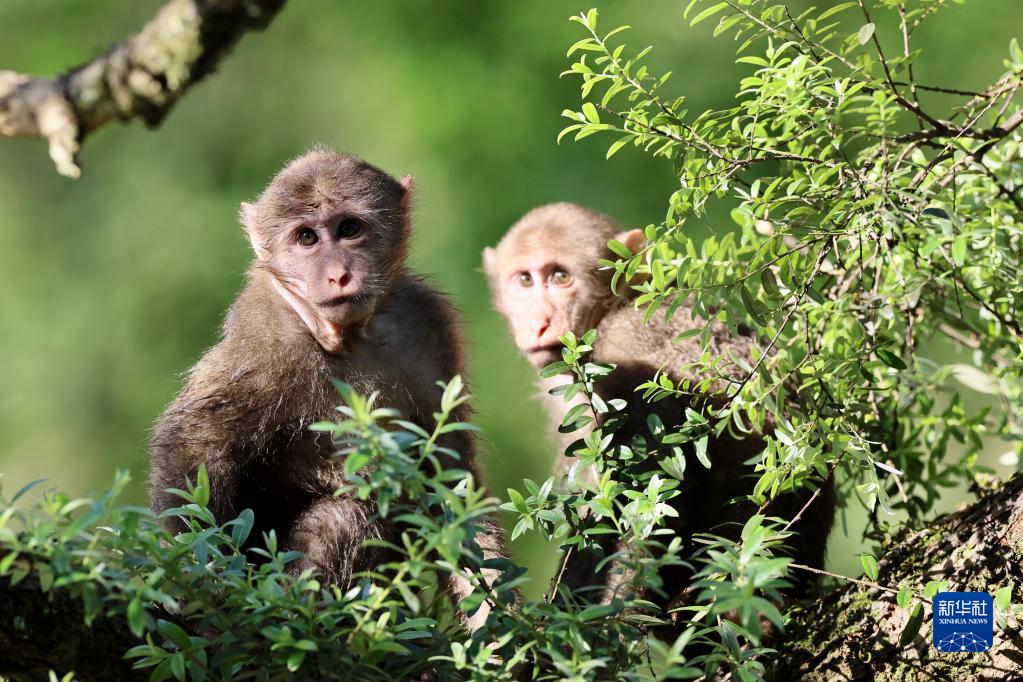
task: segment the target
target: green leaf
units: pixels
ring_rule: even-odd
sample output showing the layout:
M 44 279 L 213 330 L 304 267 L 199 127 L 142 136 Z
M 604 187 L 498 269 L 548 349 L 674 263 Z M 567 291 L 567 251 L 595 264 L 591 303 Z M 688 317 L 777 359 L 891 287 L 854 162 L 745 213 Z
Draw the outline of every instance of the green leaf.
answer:
M 306 652 L 302 650 L 297 650 L 289 655 L 286 661 L 286 667 L 291 672 L 297 672 L 301 667 L 306 655 Z
M 459 609 L 460 609 L 467 614 L 472 614 L 476 612 L 478 608 L 482 605 L 486 598 L 485 592 L 478 590 L 473 592 L 459 602 Z
M 916 637 L 923 622 L 923 607 L 921 603 L 917 603 L 913 609 L 905 627 L 900 635 L 899 648 L 904 648 L 910 645 Z
M 875 29 L 875 23 L 867 23 L 860 28 L 857 33 L 857 39 L 860 45 L 864 45 L 870 40 L 874 33 Z
M 966 261 L 967 251 L 967 235 L 963 234 L 960 234 L 953 240 L 951 252 L 953 260 L 958 267 L 962 267 Z
M 705 435 L 695 441 L 695 449 L 696 457 L 705 468 L 710 469 L 711 467 L 711 462 L 707 455 L 709 440 L 709 435 Z
M 615 254 L 622 258 L 631 258 L 633 254 L 626 245 L 617 240 L 613 239 L 607 243 L 608 248 Z
M 907 369 L 906 363 L 898 356 L 886 348 L 879 347 L 874 349 L 876 354 L 886 365 L 897 370 L 903 370 Z
M 514 489 L 508 488 L 507 490 L 509 498 L 516 510 L 523 514 L 526 514 L 528 510 L 525 500 L 521 493 Z
M 188 650 L 191 645 L 190 639 L 185 630 L 175 623 L 162 619 L 157 619 L 157 630 L 162 636 L 171 642 L 180 650 Z
M 870 581 L 876 581 L 878 576 L 879 567 L 877 559 L 873 555 L 866 553 L 861 553 L 859 556 L 864 573 Z
M 914 593 L 912 589 L 907 587 L 902 587 L 897 594 L 897 603 L 900 607 L 904 608 L 908 607 L 911 602 Z
M 1011 605 L 1012 590 L 1012 586 L 1010 585 L 999 588 L 995 593 L 994 601 L 997 609 L 1002 612 L 1008 611 Z
M 1017 66 L 1023 66 L 1023 52 L 1017 39 L 1015 37 L 1010 40 L 1009 51 L 1013 64 Z
M 599 124 L 600 120 L 599 114 L 594 104 L 590 102 L 585 102 L 582 106 L 582 112 L 588 121 L 592 123 Z
M 761 326 L 767 326 L 767 322 L 762 314 L 763 306 L 760 302 L 755 300 L 744 285 L 740 284 L 739 287 L 740 295 L 744 308 L 750 315 L 755 322 Z
M 775 274 L 768 266 L 761 271 L 761 285 L 770 298 L 781 298 L 781 292 Z
M 690 22 L 690 26 L 694 26 L 699 23 L 719 12 L 729 5 L 725 2 L 720 2 L 705 9 L 694 17 Z
M 571 371 L 571 365 L 563 361 L 558 361 L 546 366 L 540 371 L 540 376 L 543 378 L 550 378 Z
M 817 23 L 823 23 L 825 20 L 846 9 L 856 6 L 857 2 L 845 2 L 834 6 L 823 12 L 817 19 Z
M 144 631 L 144 611 L 140 597 L 135 597 L 129 603 L 127 609 L 127 618 L 129 627 L 132 633 L 137 637 L 141 637 Z

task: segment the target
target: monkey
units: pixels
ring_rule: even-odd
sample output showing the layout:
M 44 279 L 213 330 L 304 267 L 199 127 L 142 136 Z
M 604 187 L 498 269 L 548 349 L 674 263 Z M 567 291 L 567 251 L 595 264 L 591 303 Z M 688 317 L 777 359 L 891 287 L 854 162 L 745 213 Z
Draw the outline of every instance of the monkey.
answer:
M 209 507 L 219 524 L 234 518 L 244 507 L 253 510 L 256 531 L 274 530 L 282 548 L 302 553 L 287 569 L 297 575 L 310 568 L 318 571 L 321 581 L 346 588 L 355 573 L 374 569 L 389 556 L 380 548 L 363 546 L 367 540 L 399 541 L 397 529 L 377 516 L 372 502 L 334 494 L 347 483 L 329 434 L 307 429 L 312 422 L 334 419 L 340 398 L 331 381 L 342 380 L 363 394 L 378 393 L 377 405 L 393 408 L 424 429 L 433 430 L 442 395 L 438 382 L 465 375 L 466 361 L 458 314 L 445 297 L 406 269 L 406 254 L 411 231 L 412 176 L 398 180 L 360 158 L 318 147 L 289 162 L 253 202 L 240 204 L 240 221 L 255 253 L 242 290 L 226 314 L 220 340 L 192 367 L 180 392 L 155 424 L 150 442 L 150 506 L 159 513 L 181 503 L 169 489 L 183 489 L 205 465 L 210 483 Z M 460 459 L 441 454 L 443 465 L 467 470 L 478 485 L 484 485 L 471 430 L 456 430 L 442 436 L 438 444 L 457 452 Z M 486 558 L 505 557 L 504 542 L 496 521 L 490 518 L 477 525 L 476 539 Z M 474 590 L 468 580 L 453 574 L 446 588 L 456 604 Z M 471 616 L 459 614 L 471 632 L 483 625 L 492 605 L 487 601 Z M 452 420 L 465 422 L 472 414 L 465 403 L 454 410 Z M 172 532 L 187 530 L 180 518 L 166 518 Z
M 609 269 L 597 267 L 599 259 L 615 260 L 607 244 L 615 239 L 635 254 L 647 244 L 643 229 L 624 230 L 606 215 L 575 204 L 557 203 L 538 207 L 521 218 L 495 246 L 483 249 L 483 268 L 492 292 L 494 305 L 507 322 L 518 349 L 536 370 L 561 359 L 561 336 L 570 331 L 578 337 L 592 327 L 598 332 L 589 361 L 614 364 L 615 370 L 595 384 L 595 391 L 605 402 L 618 398 L 628 402 L 626 427 L 615 435 L 620 444 L 647 433 L 647 417 L 655 413 L 670 430 L 686 422 L 685 407 L 697 404 L 691 399 L 674 399 L 645 403 L 634 389 L 661 370 L 677 382 L 685 377 L 695 383 L 704 377 L 682 368 L 700 358 L 702 351 L 698 338 L 678 336 L 696 326 L 690 301 L 681 306 L 667 323 L 658 315 L 646 324 L 631 295 L 614 296 Z M 748 499 L 753 487 L 752 468 L 746 463 L 764 448 L 763 433 L 736 437 L 725 432 L 710 439 L 706 453 L 713 466 L 708 469 L 700 465 L 687 467 L 677 496 L 671 501 L 679 515 L 667 523 L 687 544 L 687 557 L 692 557 L 694 534 L 712 532 L 735 540 L 744 522 L 758 510 Z M 829 476 L 809 508 L 792 527 L 789 550 L 794 560 L 814 568 L 823 568 L 826 541 L 835 517 L 835 485 Z M 596 584 L 601 590 L 598 600 L 606 604 L 630 577 L 625 571 L 614 572 L 609 561 L 598 571 L 602 558 L 622 549 L 605 543 L 596 554 L 575 553 L 567 558 L 561 581 L 572 593 Z M 751 353 L 759 344 L 748 328 L 733 333 L 720 321 L 711 321 L 710 351 L 726 360 L 717 370 L 737 377 L 749 369 Z M 693 575 L 690 566 L 667 567 L 659 577 L 663 588 L 675 592 L 652 599 L 662 607 L 692 601 L 685 591 Z M 573 380 L 564 374 L 538 381 L 545 410 L 557 426 L 572 406 L 550 390 Z M 809 490 L 782 495 L 769 505 L 766 513 L 793 519 L 813 497 Z M 722 381 L 711 382 L 704 404 L 721 404 Z M 557 464 L 561 474 L 571 470 L 572 458 L 561 455 Z M 561 438 L 562 453 L 580 436 L 575 432 Z M 794 590 L 810 586 L 803 580 Z

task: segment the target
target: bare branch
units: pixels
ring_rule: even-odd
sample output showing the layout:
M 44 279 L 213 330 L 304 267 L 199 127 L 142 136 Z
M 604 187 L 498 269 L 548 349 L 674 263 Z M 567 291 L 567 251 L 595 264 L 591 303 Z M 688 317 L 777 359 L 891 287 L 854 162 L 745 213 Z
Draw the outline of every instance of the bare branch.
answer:
M 53 78 L 35 78 L 10 71 L 0 71 L 0 136 L 42 138 L 48 140 L 50 153 L 59 173 L 76 179 L 81 173 L 77 158 L 81 142 L 87 135 L 108 122 L 141 119 L 150 127 L 157 126 L 181 96 L 194 84 L 210 73 L 244 33 L 265 28 L 277 14 L 285 0 L 169 0 L 140 31 L 96 59 Z

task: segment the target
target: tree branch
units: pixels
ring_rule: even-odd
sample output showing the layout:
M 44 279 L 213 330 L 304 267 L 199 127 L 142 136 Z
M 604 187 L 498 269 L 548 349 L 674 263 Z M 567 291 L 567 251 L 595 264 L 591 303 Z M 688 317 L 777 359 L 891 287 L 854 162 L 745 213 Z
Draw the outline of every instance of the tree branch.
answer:
M 44 138 L 49 142 L 49 151 L 59 173 L 76 179 L 81 173 L 77 159 L 81 141 L 90 133 L 112 120 L 127 121 L 140 118 L 150 127 L 157 126 L 177 101 L 193 85 L 211 72 L 245 32 L 266 28 L 286 0 L 169 0 L 140 31 L 99 57 L 55 78 L 35 78 L 10 71 L 0 71 L 0 136 Z

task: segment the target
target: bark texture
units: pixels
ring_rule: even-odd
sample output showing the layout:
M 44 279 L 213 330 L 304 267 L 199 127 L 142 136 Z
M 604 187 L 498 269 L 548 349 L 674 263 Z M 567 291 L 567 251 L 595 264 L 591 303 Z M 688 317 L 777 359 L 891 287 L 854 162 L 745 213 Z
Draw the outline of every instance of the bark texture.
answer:
M 0 71 L 0 135 L 10 137 L 39 137 L 48 140 L 50 156 L 61 174 L 77 179 L 81 173 L 77 158 L 81 141 L 90 133 L 110 121 L 141 119 L 150 127 L 158 125 L 176 102 L 190 87 L 212 71 L 244 33 L 265 28 L 284 4 L 284 0 L 169 0 L 141 30 L 100 57 L 53 78 L 35 78 L 11 71 Z
M 1023 679 L 1023 637 L 1019 623 L 1010 618 L 1001 630 L 996 620 L 994 647 L 987 653 L 942 653 L 931 647 L 931 605 L 924 603 L 922 624 L 916 637 L 905 646 L 900 646 L 900 636 L 911 614 L 896 604 L 896 595 L 870 586 L 850 584 L 826 595 L 816 603 L 796 607 L 784 642 L 780 644 L 771 677 L 776 680 L 996 680 Z M 910 587 L 921 588 L 930 580 L 948 580 L 948 591 L 993 591 L 1012 584 L 1014 603 L 1018 603 L 1023 572 L 1023 475 L 1017 475 L 1003 486 L 985 492 L 977 502 L 917 530 L 904 530 L 890 539 L 883 551 L 877 583 L 891 588 Z
M 49 670 L 56 671 L 58 678 L 73 670 L 77 681 L 147 679 L 149 671 L 133 671 L 131 662 L 124 659 L 124 653 L 133 646 L 143 643 L 133 636 L 122 621 L 98 617 L 90 627 L 83 623 L 83 611 L 79 600 L 60 590 L 42 593 L 38 581 L 28 578 L 13 587 L 7 579 L 0 579 L 0 678 L 12 681 L 47 679 Z

